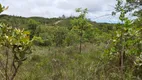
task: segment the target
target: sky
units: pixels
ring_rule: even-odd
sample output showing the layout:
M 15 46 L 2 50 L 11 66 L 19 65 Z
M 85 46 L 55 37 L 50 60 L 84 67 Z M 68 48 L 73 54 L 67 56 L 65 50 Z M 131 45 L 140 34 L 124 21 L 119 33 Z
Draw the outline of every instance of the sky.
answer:
M 63 15 L 68 16 L 72 16 L 77 15 L 75 11 L 76 8 L 88 8 L 89 12 L 88 10 L 87 18 L 88 18 L 94 21 L 98 22 L 102 22 L 115 23 L 119 21 L 118 18 L 118 16 L 111 16 L 111 12 L 114 11 L 115 3 L 116 5 L 116 0 L 0 0 L 0 3 L 5 6 L 9 6 L 9 9 L 3 12 L 2 14 L 16 15 L 19 16 L 27 17 L 36 16 L 49 18 L 62 16 Z

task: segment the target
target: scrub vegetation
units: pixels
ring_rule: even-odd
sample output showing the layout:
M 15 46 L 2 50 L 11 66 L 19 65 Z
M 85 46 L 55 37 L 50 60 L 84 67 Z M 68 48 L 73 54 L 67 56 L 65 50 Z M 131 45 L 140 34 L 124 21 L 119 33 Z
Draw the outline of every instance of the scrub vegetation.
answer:
M 56 18 L 31 17 L 27 18 L 19 16 L 13 16 L 1 14 L 0 17 L 0 80 L 142 80 L 142 23 L 141 25 L 142 19 L 142 13 L 140 8 L 142 3 L 142 0 L 127 0 L 124 3 L 123 0 L 117 0 L 117 3 L 115 7 L 115 11 L 111 13 L 114 16 L 119 13 L 119 18 L 121 22 L 116 24 L 110 23 L 98 23 L 90 20 L 86 18 L 87 12 L 88 14 L 88 9 L 77 8 L 76 11 L 79 15 L 77 17 L 75 16 L 67 17 L 63 15 L 62 17 Z M 0 4 L 0 13 L 8 9 L 8 7 L 5 7 Z M 128 12 L 132 14 L 131 16 L 135 16 L 137 19 L 130 20 L 128 16 Z

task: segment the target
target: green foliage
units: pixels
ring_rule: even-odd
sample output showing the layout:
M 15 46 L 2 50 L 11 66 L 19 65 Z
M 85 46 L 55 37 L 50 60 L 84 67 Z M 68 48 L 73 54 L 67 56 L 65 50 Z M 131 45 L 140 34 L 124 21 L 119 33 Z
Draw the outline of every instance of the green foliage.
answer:
M 13 28 L 7 25 L 1 23 L 0 26 L 0 45 L 3 49 L 4 47 L 6 51 L 5 53 L 7 55 L 5 56 L 6 60 L 5 58 L 6 63 L 4 68 L 1 68 L 5 70 L 6 71 L 2 73 L 6 74 L 4 78 L 3 79 L 9 80 L 13 80 L 16 75 L 17 72 L 19 67 L 21 66 L 22 62 L 26 60 L 27 59 L 27 55 L 31 53 L 31 49 L 32 43 L 34 39 L 30 40 L 29 36 L 29 32 L 27 31 L 22 30 L 15 28 Z M 11 67 L 12 69 L 12 70 L 8 68 Z M 3 63 L 5 62 L 0 62 Z M 12 61 L 9 61 L 10 60 Z M 13 65 L 10 65 L 11 64 Z
M 8 9 L 9 8 L 1 5 L 3 4 L 0 4 L 0 13 L 3 12 L 3 11 Z
M 22 64 L 27 58 L 27 54 L 30 54 L 31 52 L 31 46 L 34 39 L 30 40 L 29 35 L 30 35 L 28 31 L 24 31 L 24 29 L 22 30 L 16 28 L 12 28 L 11 26 L 6 25 L 2 23 L 0 23 L 0 47 L 4 49 L 3 51 L 6 51 L 1 53 L 0 52 L 1 57 L 0 55 L 0 63 L 1 63 L 3 67 L 0 68 L 1 74 L 3 76 L 0 76 L 2 80 L 4 79 L 7 80 L 14 80 L 15 77 L 17 73 L 19 68 Z M 0 12 L 1 12 L 7 8 L 2 7 L 0 3 Z
M 80 34 L 82 34 L 81 31 L 84 31 L 92 26 L 86 18 L 86 15 L 88 11 L 87 8 L 83 10 L 80 9 L 82 8 L 78 8 L 77 10 L 76 8 L 76 12 L 80 13 L 80 15 L 76 18 L 72 20 L 71 19 L 72 26 L 73 24 L 73 29 L 78 30 L 76 29 L 80 30 L 77 32 Z
M 1 24 L 0 27 L 1 27 L 0 30 L 0 34 L 1 36 L 0 41 L 2 46 L 11 47 L 13 47 L 14 49 L 15 50 L 13 51 L 19 52 L 20 51 L 20 53 L 25 52 L 25 50 L 28 50 L 28 47 L 30 50 L 29 46 L 30 48 L 32 40 L 31 42 L 29 39 L 29 32 L 27 31 L 21 30 L 16 28 L 14 29 L 11 27 L 4 24 Z M 19 47 L 18 46 L 20 46 L 20 50 L 18 51 L 15 51 L 18 50 Z M 13 46 L 17 46 L 17 47 L 14 48 L 15 47 Z
M 54 41 L 56 46 L 62 46 L 64 43 L 64 41 L 67 35 L 68 29 L 64 27 L 56 27 L 54 34 Z
M 30 30 L 30 36 L 31 40 L 36 33 L 36 29 L 39 24 L 39 23 L 32 19 L 29 19 L 28 26 L 28 30 Z
M 71 30 L 71 31 L 68 32 L 66 37 L 64 41 L 65 43 L 65 45 L 69 46 L 74 44 L 77 43 L 78 43 L 78 36 L 75 32 Z
M 52 26 L 46 26 L 42 25 L 38 27 L 37 28 L 36 30 L 37 34 L 36 35 L 41 37 L 43 41 L 43 43 L 38 42 L 35 44 L 39 45 L 46 46 L 51 46 L 53 42 L 54 33 L 53 35 L 55 28 Z
M 0 13 L 3 12 L 3 8 L 1 4 L 0 5 Z
M 22 67 L 16 76 L 16 80 L 24 79 L 25 80 L 85 80 L 94 80 L 92 79 L 99 80 L 134 80 L 141 79 L 142 67 L 142 60 L 141 56 L 142 48 L 142 43 L 141 39 L 142 39 L 141 33 L 142 33 L 141 23 L 142 19 L 136 14 L 139 17 L 135 20 L 129 20 L 126 14 L 133 11 L 139 7 L 131 3 L 137 0 L 127 0 L 125 5 L 123 0 L 117 0 L 116 8 L 115 6 L 116 11 L 111 14 L 115 15 L 118 11 L 120 14 L 119 20 L 123 21 L 119 24 L 98 23 L 88 20 L 86 17 L 88 10 L 79 8 L 75 10 L 78 14 L 77 18 L 72 16 L 68 18 L 63 16 L 63 18 L 51 18 L 33 17 L 27 18 L 16 16 L 0 15 L 0 21 L 9 25 L 0 24 L 0 45 L 1 49 L 0 56 L 0 65 L 6 65 L 6 61 L 8 61 L 8 65 L 0 68 L 0 74 L 2 71 L 2 75 L 0 75 L 0 78 L 4 79 L 7 77 L 11 78 L 13 73 L 16 74 L 19 67 L 20 66 Z M 32 43 L 36 44 L 33 48 L 34 48 L 34 54 L 29 56 L 32 51 Z M 7 9 L 0 5 L 0 12 Z M 82 54 L 77 54 L 79 48 Z M 23 30 L 24 27 L 28 31 Z M 39 37 L 33 37 L 37 35 Z M 141 13 L 139 10 L 139 14 Z M 2 77 L 5 75 L 6 77 Z M 24 66 L 20 65 L 23 64 Z
M 80 54 L 81 52 L 81 45 L 83 40 L 84 40 L 83 36 L 86 31 L 86 30 L 90 29 L 92 25 L 90 23 L 86 18 L 86 15 L 88 12 L 87 8 L 83 10 L 81 8 L 77 8 L 76 11 L 76 12 L 80 13 L 78 17 L 73 19 L 72 21 L 71 19 L 71 22 L 73 26 L 72 30 L 74 30 L 80 37 Z
M 126 17 L 126 13 L 129 12 L 129 8 L 128 7 L 130 7 L 129 5 L 125 4 L 123 7 L 123 2 L 122 0 L 118 0 L 117 6 L 116 7 L 116 11 L 120 12 L 120 14 L 119 18 L 122 22 L 122 24 L 116 29 L 115 34 L 113 37 L 112 42 L 113 40 L 113 45 L 110 51 L 111 51 L 111 55 L 118 54 L 120 58 L 118 63 L 120 63 L 120 65 L 119 65 L 121 70 L 120 75 L 121 73 L 121 79 L 125 79 L 127 75 L 126 76 L 127 72 L 131 72 L 132 76 L 136 77 L 137 78 L 141 78 L 139 74 L 135 74 L 134 75 L 132 74 L 135 73 L 135 70 L 130 70 L 131 67 L 135 67 L 137 65 L 133 64 L 137 61 L 136 58 L 140 56 L 142 51 L 141 52 L 142 47 L 140 46 L 142 46 L 141 39 L 141 32 L 142 28 L 138 26 L 135 23 L 134 25 L 134 21 L 128 19 L 128 17 Z M 136 67 L 140 69 L 142 67 Z M 128 62 L 133 62 L 129 64 L 128 63 Z M 126 5 L 129 6 L 127 7 L 126 8 Z M 133 59 L 130 59 L 131 58 Z
M 63 46 L 64 45 L 64 41 L 68 33 L 68 31 L 67 27 L 53 26 L 42 26 L 38 27 L 36 31 L 38 36 L 39 36 L 43 39 L 43 43 L 38 43 L 39 45 L 46 46 L 54 46 L 52 45 L 59 46 Z

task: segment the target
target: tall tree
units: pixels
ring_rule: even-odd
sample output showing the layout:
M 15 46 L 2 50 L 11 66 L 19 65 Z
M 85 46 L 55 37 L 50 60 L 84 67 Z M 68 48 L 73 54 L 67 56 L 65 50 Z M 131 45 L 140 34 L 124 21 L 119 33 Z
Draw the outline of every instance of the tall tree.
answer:
M 122 0 L 116 0 L 118 1 L 116 5 L 116 12 L 120 12 L 120 14 L 119 18 L 121 21 L 122 22 L 120 26 L 119 24 L 119 28 L 118 26 L 114 37 L 113 38 L 114 45 L 112 50 L 116 53 L 118 53 L 120 56 L 120 68 L 121 80 L 125 80 L 125 70 L 126 72 L 125 68 L 126 70 L 125 66 L 126 68 L 125 62 L 128 61 L 124 58 L 126 58 L 126 54 L 127 56 L 129 55 L 134 56 L 132 57 L 137 57 L 141 55 L 141 48 L 140 50 L 139 45 L 142 45 L 141 42 L 141 32 L 142 28 L 134 24 L 134 20 L 129 20 L 129 19 L 126 15 L 127 13 L 132 11 L 133 9 L 134 11 L 134 7 L 129 5 L 131 5 L 131 4 L 127 2 L 126 1 L 126 5 L 125 3 L 124 5 Z M 135 62 L 135 58 L 133 60 L 133 62 Z M 134 63 L 131 64 L 134 65 Z
M 87 12 L 88 14 L 88 9 L 87 8 L 85 9 L 78 8 L 77 7 L 76 12 L 79 13 L 79 16 L 75 18 L 72 20 L 71 21 L 71 22 L 73 26 L 73 28 L 71 29 L 76 30 L 80 37 L 80 50 L 79 50 L 81 54 L 82 49 L 81 46 L 82 48 L 83 35 L 86 30 L 92 26 L 89 22 L 87 18 L 86 17 Z

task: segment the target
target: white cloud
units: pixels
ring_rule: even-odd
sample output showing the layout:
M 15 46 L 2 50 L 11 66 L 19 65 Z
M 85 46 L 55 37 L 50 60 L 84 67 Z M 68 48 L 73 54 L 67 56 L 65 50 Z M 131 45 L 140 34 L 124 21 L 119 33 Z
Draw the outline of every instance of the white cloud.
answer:
M 97 21 L 101 21 L 105 22 L 104 21 L 108 22 L 110 20 L 115 20 L 117 19 L 111 16 L 104 16 L 100 18 L 95 18 L 97 17 L 108 14 L 112 14 L 111 13 L 113 9 L 114 11 L 113 6 L 115 6 L 116 0 L 0 0 L 0 4 L 1 3 L 6 6 L 9 6 L 9 9 L 6 11 L 2 13 L 6 14 L 15 15 L 28 17 L 33 16 L 51 17 L 56 17 L 64 15 L 63 14 L 67 16 L 69 16 L 75 14 L 75 8 L 79 8 L 80 7 L 84 8 L 88 8 L 89 12 L 89 15 L 88 13 L 87 17 Z

